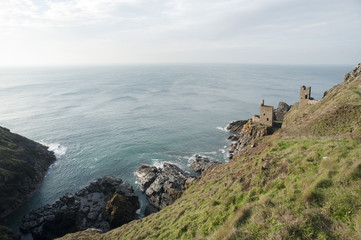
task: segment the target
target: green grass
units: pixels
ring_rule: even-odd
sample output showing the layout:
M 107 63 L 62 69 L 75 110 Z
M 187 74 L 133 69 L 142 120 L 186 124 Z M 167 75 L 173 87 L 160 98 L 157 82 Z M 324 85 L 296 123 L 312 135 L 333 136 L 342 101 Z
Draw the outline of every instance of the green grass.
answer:
M 356 228 L 357 220 L 360 216 L 361 202 L 361 180 L 360 176 L 361 162 L 359 158 L 361 154 L 361 147 L 353 140 L 336 140 L 332 139 L 312 140 L 304 138 L 281 138 L 272 141 L 260 154 L 246 157 L 237 156 L 232 162 L 220 166 L 208 172 L 197 182 L 184 192 L 186 193 L 172 205 L 165 208 L 158 213 L 122 226 L 105 234 L 97 236 L 95 239 L 271 239 L 354 239 L 358 234 Z M 271 168 L 262 171 L 262 164 L 265 160 L 271 163 Z
M 317 136 L 338 136 L 344 138 L 361 139 L 361 90 L 361 77 L 360 77 L 349 83 L 342 83 L 329 90 L 327 95 L 315 105 L 307 105 L 300 107 L 297 102 L 286 115 L 284 121 L 289 133 L 298 136 L 302 135 Z
M 104 234 L 97 234 L 84 232 L 67 235 L 61 239 L 266 239 L 361 239 L 361 146 L 360 142 L 361 124 L 361 77 L 349 83 L 343 83 L 329 90 L 325 98 L 315 105 L 308 105 L 301 107 L 295 104 L 285 118 L 285 124 L 279 134 L 261 138 L 254 148 L 242 155 L 238 155 L 228 163 L 220 165 L 204 173 L 201 179 L 189 187 L 175 203 L 150 216 L 131 222 Z

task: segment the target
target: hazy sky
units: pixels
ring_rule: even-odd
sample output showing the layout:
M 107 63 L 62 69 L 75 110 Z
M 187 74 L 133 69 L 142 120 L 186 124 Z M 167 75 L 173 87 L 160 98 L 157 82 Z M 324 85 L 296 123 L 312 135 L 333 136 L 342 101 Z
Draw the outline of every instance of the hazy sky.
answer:
M 0 0 L 0 66 L 23 65 L 72 65 L 95 64 L 152 63 L 196 63 L 200 62 L 233 63 L 309 64 L 355 64 L 361 61 L 361 0 Z

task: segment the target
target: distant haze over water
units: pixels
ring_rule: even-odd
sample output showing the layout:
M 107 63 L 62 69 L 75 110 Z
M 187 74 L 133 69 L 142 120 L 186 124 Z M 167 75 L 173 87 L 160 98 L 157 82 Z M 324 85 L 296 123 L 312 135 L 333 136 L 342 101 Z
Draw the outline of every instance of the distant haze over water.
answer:
M 119 177 L 133 185 L 137 189 L 134 173 L 141 164 L 147 164 L 159 166 L 165 161 L 175 163 L 186 170 L 189 159 L 195 154 L 200 154 L 225 162 L 227 158 L 226 147 L 229 143 L 226 139 L 229 133 L 221 130 L 232 120 L 247 119 L 258 113 L 261 100 L 265 99 L 265 104 L 277 107 L 279 100 L 292 104 L 298 101 L 300 85 L 312 86 L 312 96 L 317 99 L 321 99 L 325 90 L 343 81 L 343 75 L 353 69 L 354 66 L 284 66 L 221 64 L 198 64 L 196 65 L 145 65 L 69 68 L 48 68 L 0 69 L 0 125 L 26 137 L 49 146 L 57 154 L 57 161 L 49 170 L 41 187 L 5 224 L 13 228 L 19 226 L 21 217 L 31 209 L 56 201 L 59 197 L 68 192 L 74 193 L 96 179 L 108 175 Z M 142 196 L 143 208 L 146 199 Z

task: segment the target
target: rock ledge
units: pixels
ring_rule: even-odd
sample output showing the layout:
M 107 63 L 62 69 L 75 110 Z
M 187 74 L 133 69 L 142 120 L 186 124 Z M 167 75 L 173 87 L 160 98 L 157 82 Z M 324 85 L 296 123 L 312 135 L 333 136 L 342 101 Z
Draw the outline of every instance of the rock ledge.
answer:
M 51 239 L 63 236 L 68 233 L 94 228 L 99 229 L 104 232 L 128 222 L 136 218 L 136 211 L 139 207 L 138 197 L 134 193 L 133 188 L 128 184 L 123 182 L 121 178 L 108 177 L 104 177 L 90 184 L 90 185 L 74 194 L 68 193 L 63 196 L 52 205 L 48 204 L 38 209 L 32 211 L 23 217 L 20 229 L 22 233 L 31 233 L 35 239 Z M 123 214 L 113 214 L 119 212 Z

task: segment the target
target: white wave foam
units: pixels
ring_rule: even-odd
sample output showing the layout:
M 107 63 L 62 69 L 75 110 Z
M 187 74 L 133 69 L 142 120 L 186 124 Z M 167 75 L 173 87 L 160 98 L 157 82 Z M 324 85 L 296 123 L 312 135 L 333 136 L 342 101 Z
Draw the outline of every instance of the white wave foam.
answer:
M 152 159 L 153 163 L 152 165 L 158 168 L 160 168 L 164 165 L 162 164 L 166 161 L 162 161 L 161 159 Z
M 225 132 L 229 132 L 229 129 L 228 131 L 226 127 L 216 127 L 217 129 Z
M 168 163 L 174 165 L 175 165 L 180 168 L 184 170 L 183 166 L 179 163 L 171 161 L 167 161 L 160 159 L 151 159 L 153 162 L 152 166 L 154 166 L 158 168 L 162 168 L 164 163 Z
M 228 150 L 228 148 L 225 144 L 225 147 L 224 145 L 222 149 L 219 149 L 219 151 L 223 154 L 225 154 Z
M 192 156 L 188 157 L 188 167 L 189 165 L 195 158 L 195 156 L 198 154 L 193 154 Z
M 51 143 L 49 144 L 45 142 L 41 141 L 40 142 L 40 143 L 46 146 L 47 146 L 49 151 L 53 151 L 57 158 L 58 157 L 63 156 L 65 155 L 67 151 L 67 147 L 64 146 L 58 143 Z
M 224 145 L 226 146 L 223 146 L 223 148 L 219 149 L 219 153 L 220 151 L 223 156 L 224 161 L 227 162 L 229 161 L 229 157 L 228 146 Z
M 211 151 L 213 152 L 202 152 L 199 154 L 205 156 L 208 155 L 215 155 L 218 153 L 215 151 Z

